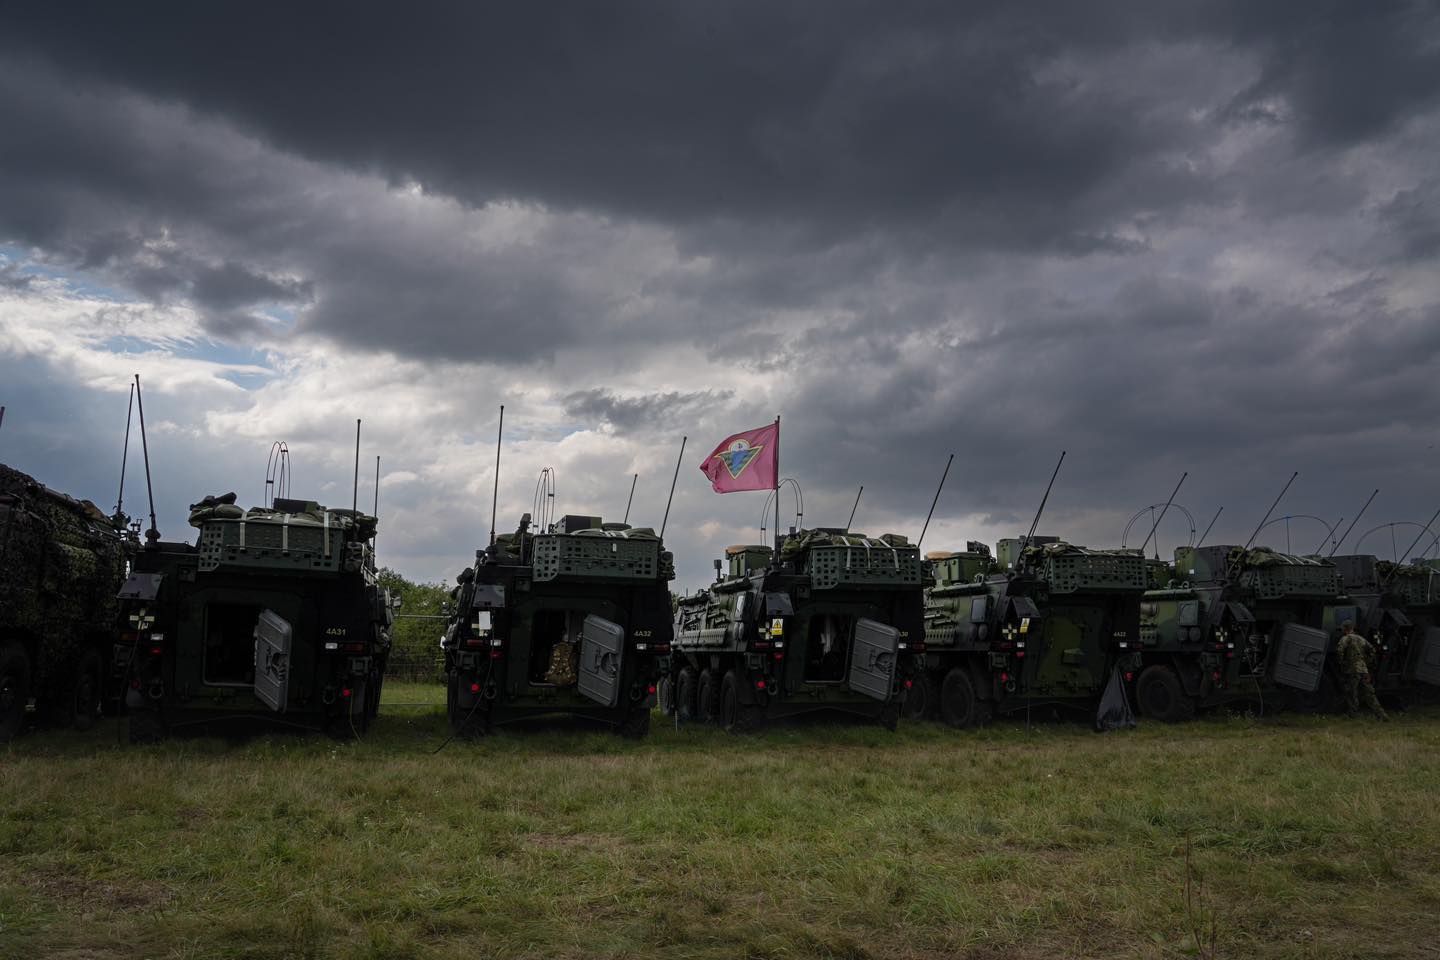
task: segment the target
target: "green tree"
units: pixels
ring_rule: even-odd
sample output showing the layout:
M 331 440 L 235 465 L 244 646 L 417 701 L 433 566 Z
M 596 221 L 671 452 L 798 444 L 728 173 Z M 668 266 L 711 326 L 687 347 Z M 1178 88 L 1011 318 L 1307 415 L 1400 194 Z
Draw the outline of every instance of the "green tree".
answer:
M 392 568 L 384 567 L 378 571 L 379 582 L 393 595 L 401 598 L 401 607 L 397 610 L 393 634 L 393 647 L 388 675 L 398 680 L 443 682 L 443 668 L 439 640 L 445 629 L 450 592 L 443 584 L 411 581 Z

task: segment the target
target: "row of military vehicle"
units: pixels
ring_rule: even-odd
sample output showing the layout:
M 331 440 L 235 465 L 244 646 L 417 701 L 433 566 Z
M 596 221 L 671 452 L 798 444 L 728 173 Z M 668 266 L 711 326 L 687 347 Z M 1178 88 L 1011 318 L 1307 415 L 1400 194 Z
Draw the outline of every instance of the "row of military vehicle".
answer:
M 1330 658 L 1339 623 L 1351 619 L 1374 644 L 1376 689 L 1393 700 L 1434 699 L 1440 692 L 1440 571 L 1421 563 L 1396 566 L 1365 555 L 1324 559 L 1221 546 L 1177 548 L 1173 566 L 1130 550 L 1089 550 L 1039 536 L 927 555 L 896 534 L 872 538 L 841 529 L 803 529 L 768 545 L 732 546 L 708 588 L 672 601 L 673 559 L 654 531 L 574 515 L 533 526 L 527 513 L 514 533 L 496 537 L 460 576 L 442 643 L 450 723 L 460 732 L 552 712 L 592 717 L 632 736 L 647 732 L 657 698 L 665 714 L 741 730 L 773 718 L 814 710 L 843 710 L 893 727 L 901 716 L 973 727 L 997 713 L 1057 708 L 1094 712 L 1110 688 L 1144 715 L 1169 722 L 1227 702 L 1324 710 L 1335 704 Z M 162 541 L 152 525 L 142 544 L 136 529 L 6 468 L 0 484 L 0 734 L 14 734 L 33 695 L 38 710 L 88 726 L 110 691 L 129 714 L 132 739 L 148 740 L 185 725 L 240 717 L 359 734 L 375 718 L 390 650 L 394 603 L 375 576 L 375 517 L 286 498 L 246 511 L 229 494 L 194 505 L 195 543 Z

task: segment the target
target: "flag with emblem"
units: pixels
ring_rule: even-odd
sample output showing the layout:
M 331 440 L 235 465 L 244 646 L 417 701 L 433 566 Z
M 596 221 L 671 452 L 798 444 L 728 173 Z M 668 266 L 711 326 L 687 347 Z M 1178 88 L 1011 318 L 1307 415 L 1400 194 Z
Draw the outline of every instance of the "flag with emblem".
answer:
M 738 433 L 723 440 L 700 465 L 700 469 L 709 478 L 716 493 L 775 489 L 778 469 L 779 419 L 763 427 Z

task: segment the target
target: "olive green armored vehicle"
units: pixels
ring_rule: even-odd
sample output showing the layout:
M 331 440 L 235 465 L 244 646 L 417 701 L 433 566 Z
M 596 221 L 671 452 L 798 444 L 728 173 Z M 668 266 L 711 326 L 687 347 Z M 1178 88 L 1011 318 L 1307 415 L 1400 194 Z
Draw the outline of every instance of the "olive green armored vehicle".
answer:
M 733 732 L 753 727 L 768 719 L 820 710 L 840 711 L 876 720 L 893 730 L 898 719 L 904 686 L 912 681 L 914 649 L 923 646 L 923 584 L 919 550 L 897 534 L 872 538 L 838 529 L 818 528 L 791 534 L 782 544 L 778 563 L 770 547 L 745 545 L 728 548 L 726 566 L 716 563 L 717 579 L 711 586 L 678 601 L 674 647 L 665 705 L 685 719 L 716 723 Z
M 312 501 L 276 497 L 270 507 L 239 508 L 232 493 L 193 504 L 188 522 L 199 531 L 195 543 L 151 539 L 135 553 L 130 574 L 120 591 L 120 629 L 115 658 L 123 663 L 132 742 L 150 741 L 182 728 L 226 722 L 277 725 L 349 735 L 363 733 L 376 716 L 390 648 L 393 617 L 389 595 L 378 583 L 371 541 L 377 520 L 353 510 L 332 510 Z
M 1440 560 L 1419 560 L 1413 566 L 1418 576 L 1424 576 L 1425 586 L 1424 602 L 1408 602 L 1405 613 L 1412 623 L 1412 646 L 1410 655 L 1407 659 L 1406 676 L 1412 681 L 1415 698 L 1424 703 L 1440 702 Z
M 1136 682 L 1135 696 L 1140 715 L 1170 722 L 1191 718 L 1198 709 L 1237 700 L 1265 706 L 1325 709 L 1333 705 L 1337 687 L 1325 664 L 1338 633 L 1340 582 L 1335 565 L 1327 560 L 1279 553 L 1265 547 L 1216 546 L 1175 548 L 1173 572 L 1165 587 L 1144 594 L 1141 625 L 1143 667 Z
M 1353 621 L 1354 629 L 1370 642 L 1374 655 L 1369 667 L 1376 694 L 1392 705 L 1405 705 L 1415 696 L 1416 671 L 1424 660 L 1420 649 L 1424 636 L 1417 637 L 1412 614 L 1422 615 L 1431 594 L 1432 571 L 1413 564 L 1397 565 L 1370 555 L 1340 555 L 1328 558 L 1335 565 L 1343 594 L 1337 604 L 1327 610 L 1324 628 L 1338 633 L 1341 624 L 1347 619 Z
M 502 535 L 476 554 L 475 565 L 463 571 L 453 595 L 455 610 L 442 642 L 447 680 L 447 709 L 452 728 L 462 733 L 480 733 L 497 724 L 549 714 L 567 714 L 604 722 L 625 736 L 647 735 L 658 681 L 668 665 L 672 632 L 669 581 L 674 578 L 673 560 L 653 530 L 603 522 L 597 517 L 567 515 L 541 529 L 531 530 L 531 514 L 526 513 L 513 534 Z
M 1049 537 L 1033 536 L 999 541 L 994 560 L 985 544 L 970 541 L 965 551 L 930 553 L 922 666 L 906 701 L 907 716 L 941 719 L 956 728 L 981 725 L 997 712 L 1070 710 L 1094 713 L 1112 680 L 1119 689 L 1139 668 L 1137 648 L 1141 597 L 1146 587 L 1146 564 L 1137 551 L 1090 550 Z
M 33 698 L 37 716 L 84 729 L 92 726 L 108 693 L 110 641 L 116 610 L 115 593 L 123 579 L 127 544 L 123 518 L 108 518 L 90 501 L 78 501 L 50 489 L 24 473 L 0 463 L 0 744 L 7 741 L 21 730 Z

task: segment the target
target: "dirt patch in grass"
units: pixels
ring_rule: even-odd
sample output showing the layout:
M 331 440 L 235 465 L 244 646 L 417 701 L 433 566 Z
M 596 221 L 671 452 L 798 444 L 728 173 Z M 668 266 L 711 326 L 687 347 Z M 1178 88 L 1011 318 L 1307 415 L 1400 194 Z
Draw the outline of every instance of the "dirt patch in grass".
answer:
M 93 879 L 62 871 L 45 869 L 22 872 L 18 878 L 20 885 L 42 897 L 64 904 L 68 909 L 78 909 L 83 913 L 106 911 L 123 912 L 153 911 L 162 908 L 174 899 L 173 894 L 160 885 L 131 879 L 123 883 Z

